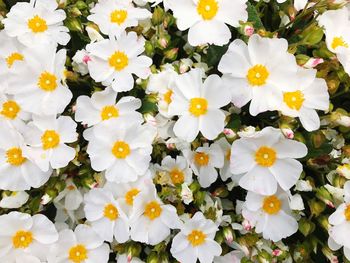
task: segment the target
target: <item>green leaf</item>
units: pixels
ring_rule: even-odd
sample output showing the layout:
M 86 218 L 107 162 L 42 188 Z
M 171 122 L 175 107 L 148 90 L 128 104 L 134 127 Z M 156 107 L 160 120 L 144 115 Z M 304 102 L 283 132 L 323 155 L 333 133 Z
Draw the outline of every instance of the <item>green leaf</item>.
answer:
M 247 5 L 248 17 L 248 22 L 252 22 L 254 26 L 255 29 L 264 29 L 264 26 L 261 20 L 258 12 L 254 6 L 252 4 L 248 3 Z

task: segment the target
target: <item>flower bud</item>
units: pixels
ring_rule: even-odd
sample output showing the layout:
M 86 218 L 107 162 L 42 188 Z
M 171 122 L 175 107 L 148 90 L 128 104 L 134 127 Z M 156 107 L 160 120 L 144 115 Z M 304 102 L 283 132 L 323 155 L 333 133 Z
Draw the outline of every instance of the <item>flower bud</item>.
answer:
M 152 24 L 155 26 L 161 24 L 163 21 L 165 16 L 164 15 L 165 13 L 163 9 L 158 6 L 154 9 L 153 14 L 151 20 Z
M 315 229 L 315 224 L 312 222 L 304 218 L 301 218 L 299 222 L 299 230 L 305 237 L 312 233 Z

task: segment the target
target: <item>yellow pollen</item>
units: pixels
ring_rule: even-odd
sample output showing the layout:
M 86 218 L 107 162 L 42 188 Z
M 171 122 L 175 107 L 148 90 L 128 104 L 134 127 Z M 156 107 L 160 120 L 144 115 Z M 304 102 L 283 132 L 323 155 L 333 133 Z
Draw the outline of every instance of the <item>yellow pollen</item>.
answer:
M 102 121 L 103 120 L 107 120 L 111 118 L 115 118 L 119 116 L 119 112 L 117 108 L 115 106 L 111 105 L 112 106 L 106 106 L 102 109 L 101 114 Z
M 85 246 L 83 245 L 78 244 L 78 245 L 71 247 L 69 251 L 69 260 L 75 263 L 81 263 L 88 258 L 88 252 Z
M 153 220 L 157 218 L 161 215 L 162 209 L 157 201 L 152 201 L 147 204 L 146 203 L 144 214 L 146 216 L 151 220 Z
M 127 55 L 123 52 L 119 51 L 114 52 L 109 58 L 109 65 L 115 69 L 116 71 L 120 71 L 124 69 L 124 68 L 128 66 L 128 64 L 129 60 Z
M 19 166 L 23 164 L 26 160 L 26 158 L 22 156 L 22 151 L 20 148 L 14 147 L 15 148 L 11 148 L 6 151 L 7 162 L 12 165 L 15 166 Z
M 49 92 L 54 91 L 57 87 L 57 77 L 53 74 L 46 71 L 42 73 L 41 73 L 40 77 L 39 75 L 38 84 L 37 82 L 38 87 L 45 91 Z
M 347 221 L 350 221 L 350 204 L 348 205 L 347 206 L 344 211 L 344 214 Z
M 60 142 L 60 138 L 59 134 L 55 131 L 53 130 L 46 130 L 41 137 L 42 147 L 45 150 L 51 149 L 56 147 L 58 146 Z
M 29 19 L 27 24 L 28 24 L 29 29 L 31 29 L 33 33 L 40 33 L 45 32 L 48 28 L 46 21 L 44 19 L 37 15 L 36 14 L 33 18 Z
M 72 191 L 76 189 L 73 185 L 69 185 L 67 188 L 68 190 Z
M 294 92 L 285 92 L 283 95 L 283 99 L 286 105 L 291 109 L 296 110 L 300 110 L 300 109 L 302 106 L 305 99 L 304 98 L 304 94 L 299 90 L 298 90 Z
M 260 64 L 258 64 L 249 69 L 246 77 L 250 85 L 255 86 L 261 86 L 266 84 L 266 80 L 267 80 L 269 76 L 269 72 L 265 66 Z
M 129 155 L 131 151 L 129 145 L 123 141 L 116 141 L 112 149 L 112 152 L 116 158 L 120 159 L 124 159 Z
M 139 194 L 140 190 L 136 188 L 134 188 L 130 190 L 125 194 L 125 202 L 130 206 L 132 206 L 134 201 L 134 198 Z
M 23 61 L 24 58 L 22 54 L 16 52 L 11 54 L 6 58 L 6 61 L 9 69 L 10 68 L 11 68 L 14 62 L 17 61 Z
M 196 117 L 198 117 L 202 115 L 206 114 L 208 106 L 208 103 L 206 99 L 202 98 L 192 98 L 190 101 L 189 112 L 195 116 Z
M 199 0 L 197 6 L 197 11 L 200 16 L 202 16 L 202 19 L 205 20 L 209 20 L 213 19 L 216 15 L 218 11 L 219 7 L 218 2 L 215 0 Z
M 188 241 L 190 242 L 193 247 L 201 245 L 205 242 L 206 236 L 206 234 L 199 230 L 193 230 L 187 237 Z
M 273 165 L 275 163 L 276 159 L 276 151 L 270 147 L 262 146 L 256 151 L 255 155 L 255 159 L 256 163 L 260 165 L 265 167 L 269 167 Z
M 273 215 L 279 212 L 281 208 L 281 201 L 274 195 L 270 196 L 268 196 L 263 199 L 263 205 L 262 209 L 267 213 L 271 215 Z
M 21 248 L 22 249 L 26 248 L 31 244 L 33 240 L 33 234 L 31 233 L 33 232 L 20 230 L 19 232 L 18 230 L 12 238 L 13 247 L 17 249 Z
M 231 153 L 231 149 L 228 149 L 226 152 L 225 159 L 226 157 L 226 160 L 230 161 Z
M 194 156 L 194 160 L 196 164 L 197 163 L 200 166 L 204 166 L 208 165 L 209 161 L 209 155 L 203 152 L 196 152 Z
M 342 47 L 349 48 L 348 42 L 347 44 L 342 37 L 334 37 L 332 42 L 331 47 L 335 50 L 336 48 L 341 46 Z
M 104 208 L 104 217 L 108 218 L 109 220 L 113 221 L 117 219 L 119 215 L 118 209 L 112 204 L 107 204 Z
M 177 168 L 175 168 L 171 170 L 169 174 L 170 174 L 170 177 L 173 184 L 182 184 L 184 181 L 184 173 L 180 170 Z
M 2 110 L 1 110 L 0 114 L 9 119 L 15 119 L 20 110 L 20 106 L 14 101 L 10 100 L 5 102 L 4 102 L 2 106 Z
M 126 18 L 127 18 L 128 14 L 126 10 L 114 10 L 110 15 L 110 19 L 112 23 L 118 23 L 116 24 L 120 25 L 125 22 Z
M 169 89 L 168 89 L 166 93 L 164 94 L 163 98 L 166 103 L 169 104 L 172 102 L 172 98 L 171 97 L 173 93 L 173 91 Z

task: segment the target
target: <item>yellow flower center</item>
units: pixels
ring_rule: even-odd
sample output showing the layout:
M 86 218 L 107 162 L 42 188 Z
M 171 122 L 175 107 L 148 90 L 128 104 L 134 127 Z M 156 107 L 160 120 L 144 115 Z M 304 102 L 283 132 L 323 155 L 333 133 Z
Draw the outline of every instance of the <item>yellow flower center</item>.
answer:
M 53 130 L 46 130 L 41 137 L 42 147 L 45 150 L 51 149 L 56 147 L 58 146 L 60 142 L 60 138 L 59 134 L 55 131 Z
M 23 164 L 26 160 L 26 158 L 22 156 L 22 151 L 20 148 L 15 147 L 8 149 L 6 152 L 7 162 L 12 165 L 14 166 L 18 166 Z
M 103 120 L 107 120 L 111 118 L 115 118 L 119 116 L 119 112 L 117 108 L 115 106 L 111 105 L 112 106 L 106 106 L 102 109 L 101 114 L 102 121 Z
M 279 212 L 281 208 L 281 201 L 274 195 L 270 196 L 268 196 L 264 198 L 263 202 L 263 206 L 262 209 L 267 213 L 271 215 L 273 215 Z
M 32 243 L 33 239 L 33 235 L 30 231 L 26 231 L 20 230 L 19 232 L 18 230 L 12 238 L 13 247 L 17 249 L 21 248 L 22 249 L 26 248 Z
M 112 149 L 112 152 L 116 158 L 120 159 L 124 159 L 129 155 L 131 151 L 129 145 L 123 141 L 116 141 Z
M 208 165 L 209 161 L 209 155 L 203 152 L 196 152 L 194 156 L 194 160 L 196 164 L 197 163 L 200 166 L 204 166 Z
M 109 220 L 113 221 L 117 219 L 119 215 L 118 209 L 112 204 L 107 204 L 104 208 L 104 217 L 108 218 Z
M 162 209 L 157 201 L 152 201 L 147 204 L 146 203 L 144 214 L 146 216 L 151 220 L 153 220 L 157 218 L 161 215 Z
M 256 163 L 260 165 L 265 167 L 269 167 L 273 165 L 275 163 L 276 159 L 276 151 L 270 147 L 262 146 L 256 151 L 255 155 L 255 159 Z
M 110 15 L 110 19 L 112 23 L 118 23 L 116 24 L 120 25 L 125 22 L 126 18 L 127 18 L 128 14 L 126 10 L 114 10 Z
M 168 89 L 166 93 L 164 94 L 163 98 L 166 103 L 169 104 L 172 102 L 172 98 L 171 97 L 173 93 L 173 91 L 169 89 Z
M 169 172 L 170 176 L 170 177 L 173 184 L 182 184 L 184 181 L 184 173 L 180 170 L 176 168 L 175 168 Z
M 5 102 L 4 102 L 2 106 L 2 111 L 0 113 L 2 115 L 9 119 L 14 119 L 16 118 L 19 111 L 20 111 L 20 106 L 14 101 L 10 100 Z
M 199 230 L 193 230 L 187 237 L 188 241 L 190 242 L 193 247 L 198 246 L 204 243 L 206 238 L 206 234 Z
M 213 19 L 216 15 L 218 11 L 219 8 L 218 3 L 216 0 L 199 0 L 197 6 L 197 11 L 200 16 L 202 16 L 203 20 L 209 20 Z
M 129 60 L 127 55 L 123 52 L 119 51 L 114 52 L 109 58 L 109 65 L 115 69 L 116 71 L 120 71 L 124 69 L 124 68 L 128 66 L 128 64 Z
M 130 190 L 125 194 L 125 202 L 130 206 L 132 206 L 134 201 L 134 198 L 139 194 L 140 190 L 136 188 L 134 188 Z
M 6 61 L 9 69 L 10 68 L 11 68 L 14 62 L 17 61 L 23 61 L 24 58 L 22 54 L 16 52 L 11 54 L 6 58 Z
M 260 64 L 258 64 L 249 69 L 246 77 L 250 85 L 255 86 L 261 86 L 266 84 L 266 80 L 267 80 L 269 76 L 269 72 L 265 66 Z
M 350 204 L 348 205 L 347 206 L 344 211 L 344 214 L 347 221 L 350 221 Z
M 286 105 L 291 109 L 296 110 L 300 110 L 300 109 L 302 106 L 305 99 L 304 98 L 304 94 L 299 90 L 298 90 L 294 92 L 285 92 L 283 95 L 283 99 Z
M 33 18 L 29 19 L 27 24 L 28 24 L 29 29 L 31 29 L 33 33 L 40 33 L 45 32 L 48 28 L 46 21 L 44 19 L 37 15 L 36 14 Z
M 70 248 L 69 253 L 69 260 L 75 263 L 80 263 L 88 258 L 88 252 L 85 246 L 80 244 L 75 246 L 74 246 Z
M 41 72 L 37 85 L 43 90 L 49 92 L 54 91 L 57 87 L 57 77 L 53 74 L 46 71 L 42 73 Z
M 196 117 L 198 117 L 202 115 L 206 114 L 208 105 L 208 101 L 206 99 L 202 98 L 192 98 L 190 101 L 189 112 L 193 114 Z
M 334 37 L 332 42 L 331 47 L 335 50 L 336 48 L 341 46 L 342 47 L 348 48 L 349 47 L 348 43 L 346 43 L 342 37 Z

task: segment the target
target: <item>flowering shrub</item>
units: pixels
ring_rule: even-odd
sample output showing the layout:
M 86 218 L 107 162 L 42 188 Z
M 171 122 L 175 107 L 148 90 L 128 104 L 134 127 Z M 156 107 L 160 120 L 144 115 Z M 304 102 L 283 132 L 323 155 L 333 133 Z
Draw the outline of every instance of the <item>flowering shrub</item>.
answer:
M 350 262 L 350 74 L 350 4 L 341 0 L 88 0 L 32 0 L 28 2 L 0 0 L 0 262 L 48 263 L 167 262 L 195 263 L 248 262 Z

